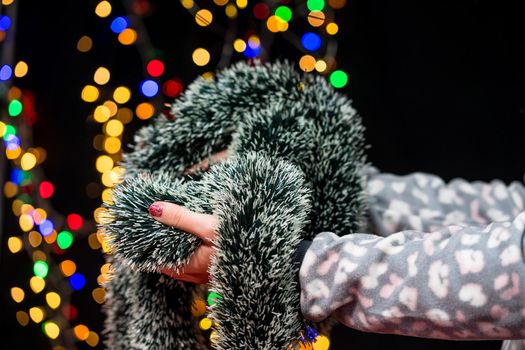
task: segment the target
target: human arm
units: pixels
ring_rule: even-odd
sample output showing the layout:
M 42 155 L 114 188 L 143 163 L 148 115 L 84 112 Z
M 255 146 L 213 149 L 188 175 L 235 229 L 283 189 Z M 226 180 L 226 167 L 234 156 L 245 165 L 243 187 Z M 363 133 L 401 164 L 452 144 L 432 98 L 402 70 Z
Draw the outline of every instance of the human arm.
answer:
M 484 227 L 451 225 L 430 233 L 412 230 L 401 231 L 386 238 L 365 234 L 352 234 L 340 237 L 332 233 L 322 233 L 316 237 L 307 251 L 300 270 L 302 314 L 308 319 L 319 321 L 331 315 L 347 326 L 365 331 L 444 339 L 515 339 L 524 338 L 525 300 L 525 266 L 520 247 L 522 243 L 525 221 L 525 211 L 511 221 L 494 223 Z

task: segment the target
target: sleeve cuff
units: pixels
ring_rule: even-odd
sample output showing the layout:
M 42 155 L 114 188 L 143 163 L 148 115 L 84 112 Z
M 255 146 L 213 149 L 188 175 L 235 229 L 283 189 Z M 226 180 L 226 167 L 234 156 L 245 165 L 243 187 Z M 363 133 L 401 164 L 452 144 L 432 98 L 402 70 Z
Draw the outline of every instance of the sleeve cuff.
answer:
M 293 260 L 294 267 L 299 271 L 300 268 L 305 255 L 312 243 L 312 241 L 308 240 L 304 240 L 299 243 L 299 244 L 295 252 Z

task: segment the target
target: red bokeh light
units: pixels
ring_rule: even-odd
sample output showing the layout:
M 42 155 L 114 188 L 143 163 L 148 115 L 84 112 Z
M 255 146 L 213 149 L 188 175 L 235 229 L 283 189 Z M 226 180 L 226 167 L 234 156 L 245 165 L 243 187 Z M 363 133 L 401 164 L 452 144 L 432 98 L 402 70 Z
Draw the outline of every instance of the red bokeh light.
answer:
M 253 13 L 256 18 L 262 20 L 266 19 L 269 15 L 270 11 L 269 12 L 269 7 L 264 3 L 259 3 L 255 5 L 253 9 Z
M 162 86 L 162 90 L 165 95 L 172 98 L 176 98 L 177 97 L 182 93 L 183 89 L 183 85 L 181 81 L 177 79 L 173 79 L 165 82 Z
M 83 225 L 83 220 L 81 216 L 77 214 L 69 214 L 67 217 L 67 224 L 72 230 L 76 230 L 80 229 Z
M 39 192 L 41 197 L 45 199 L 49 198 L 53 195 L 54 191 L 54 188 L 53 184 L 47 181 L 42 181 L 39 186 Z
M 63 306 L 62 311 L 65 317 L 69 320 L 74 320 L 78 317 L 78 313 L 77 309 L 73 305 L 69 304 Z
M 164 65 L 162 61 L 155 59 L 150 61 L 147 65 L 147 72 L 153 77 L 158 77 L 162 75 L 164 71 Z

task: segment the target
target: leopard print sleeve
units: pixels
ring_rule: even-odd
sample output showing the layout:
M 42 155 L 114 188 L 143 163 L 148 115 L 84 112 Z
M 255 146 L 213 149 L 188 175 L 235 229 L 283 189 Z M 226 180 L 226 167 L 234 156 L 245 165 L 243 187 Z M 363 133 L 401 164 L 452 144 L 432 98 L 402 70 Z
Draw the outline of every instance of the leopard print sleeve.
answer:
M 525 268 L 521 248 L 525 223 L 524 188 L 516 182 L 508 187 L 499 182 L 485 183 L 469 183 L 459 179 L 447 184 L 435 176 L 418 173 L 403 177 L 384 174 L 371 175 L 368 188 L 371 206 L 371 224 L 385 237 L 356 233 L 342 237 L 327 232 L 317 235 L 306 253 L 300 269 L 301 305 L 304 317 L 317 321 L 333 316 L 349 327 L 367 331 L 446 339 L 525 339 Z M 507 349 L 521 349 L 518 342 L 506 342 Z

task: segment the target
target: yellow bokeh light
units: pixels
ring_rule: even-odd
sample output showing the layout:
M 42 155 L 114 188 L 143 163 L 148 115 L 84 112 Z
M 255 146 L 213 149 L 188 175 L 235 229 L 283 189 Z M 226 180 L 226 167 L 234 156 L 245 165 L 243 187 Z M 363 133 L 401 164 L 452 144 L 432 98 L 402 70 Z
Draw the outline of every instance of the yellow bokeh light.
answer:
M 24 77 L 28 72 L 28 67 L 27 63 L 23 61 L 19 61 L 16 65 L 14 71 L 14 75 L 19 78 Z
M 240 39 L 236 39 L 233 44 L 235 51 L 242 53 L 246 48 L 246 44 L 244 40 Z
M 316 60 L 313 56 L 309 55 L 305 55 L 303 56 L 302 56 L 299 62 L 300 69 L 305 72 L 310 72 L 314 70 L 316 62 Z
M 109 82 L 110 78 L 110 72 L 107 68 L 103 67 L 98 67 L 94 74 L 94 80 L 97 84 L 102 85 L 103 85 Z
M 319 335 L 314 343 L 312 344 L 313 350 L 328 350 L 330 346 L 330 341 L 328 337 L 324 335 Z
M 89 335 L 89 331 L 88 327 L 82 324 L 78 325 L 73 328 L 73 332 L 76 338 L 82 341 L 86 340 L 87 339 Z
M 201 75 L 205 80 L 209 80 L 211 81 L 213 80 L 215 75 L 214 74 L 214 73 L 209 71 L 207 72 L 206 72 Z
M 21 229 L 25 232 L 29 232 L 34 226 L 34 222 L 32 216 L 28 214 L 21 214 L 19 218 L 19 225 Z
M 99 96 L 99 91 L 97 87 L 90 85 L 86 85 L 83 89 L 81 93 L 81 98 L 86 102 L 93 102 L 97 100 Z
M 106 263 L 102 265 L 100 269 L 100 272 L 104 274 L 105 273 L 110 273 L 111 271 L 111 265 L 110 263 Z
M 117 113 L 116 118 L 120 120 L 125 124 L 126 124 L 132 121 L 133 117 L 133 113 L 131 109 L 124 107 L 122 108 L 120 108 Z
M 96 233 L 93 233 L 88 236 L 88 243 L 91 248 L 91 249 L 96 250 L 101 248 L 101 245 L 97 237 Z
M 20 164 L 22 169 L 27 171 L 32 169 L 36 164 L 37 160 L 35 155 L 31 153 L 27 152 L 21 157 Z
M 315 27 L 319 27 L 324 24 L 325 18 L 325 14 L 321 11 L 311 11 L 308 15 L 308 21 L 311 26 Z
M 103 173 L 112 169 L 114 165 L 114 163 L 112 158 L 106 155 L 102 155 L 97 158 L 96 163 L 96 169 L 101 173 Z
M 119 138 L 115 137 L 107 137 L 104 141 L 104 146 L 103 146 L 105 151 L 110 154 L 114 154 L 120 151 L 121 147 L 121 142 Z
M 2 0 L 2 4 L 7 6 L 12 4 L 14 1 L 15 0 Z
M 4 184 L 4 194 L 7 198 L 11 198 L 14 197 L 17 193 L 18 191 L 18 187 L 14 182 L 8 181 Z
M 315 69 L 319 72 L 321 73 L 325 71 L 327 67 L 327 65 L 325 61 L 323 60 L 318 60 L 315 65 Z
M 81 52 L 87 52 L 91 50 L 93 44 L 92 39 L 88 36 L 82 36 L 77 43 L 77 50 L 79 50 Z
M 13 160 L 18 158 L 22 152 L 21 148 L 19 147 L 17 147 L 13 149 L 8 149 L 5 151 L 7 159 Z
M 121 121 L 116 119 L 111 119 L 113 120 L 108 121 L 105 126 L 105 133 L 110 136 L 116 137 L 121 135 L 124 129 L 124 125 Z
M 8 247 L 12 254 L 13 253 L 17 253 L 21 251 L 23 247 L 23 241 L 18 237 L 16 237 L 12 236 L 14 237 L 9 237 L 8 242 Z
M 36 231 L 31 231 L 28 236 L 28 239 L 31 246 L 35 248 L 36 247 L 37 247 L 41 244 L 42 240 L 42 237 L 40 233 Z
M 99 342 L 99 338 L 98 334 L 92 331 L 90 331 L 87 338 L 85 339 L 86 343 L 92 347 L 93 347 L 97 346 Z
M 138 105 L 135 112 L 138 118 L 144 120 L 151 118 L 154 115 L 155 111 L 153 105 L 147 102 L 145 102 Z
M 106 101 L 102 104 L 105 106 L 110 110 L 110 116 L 112 116 L 116 115 L 118 111 L 118 107 L 116 103 L 112 101 Z
M 273 16 L 268 17 L 266 23 L 268 30 L 275 33 L 281 31 L 285 32 L 288 28 L 288 22 L 284 21 L 284 20 L 277 16 L 273 15 Z
M 181 0 L 181 3 L 183 7 L 187 9 L 191 9 L 194 5 L 194 1 L 192 0 Z
M 92 291 L 92 296 L 95 301 L 99 304 L 103 304 L 105 300 L 105 290 L 99 286 Z
M 195 20 L 198 25 L 203 27 L 207 26 L 211 24 L 213 20 L 213 16 L 211 12 L 209 10 L 205 9 L 200 9 L 202 10 L 197 11 L 195 15 Z
M 237 17 L 238 12 L 236 6 L 232 4 L 228 4 L 225 9 L 225 12 L 228 18 L 232 19 Z
M 30 287 L 34 293 L 40 293 L 45 287 L 45 280 L 42 278 L 37 276 L 33 276 L 30 280 Z
M 33 307 L 29 309 L 29 314 L 34 323 L 39 323 L 44 319 L 45 315 L 44 311 L 42 308 L 38 307 Z
M 22 311 L 17 311 L 16 316 L 16 318 L 20 325 L 25 326 L 29 323 L 29 316 L 26 312 Z
M 16 216 L 19 216 L 21 213 L 21 208 L 24 203 L 24 202 L 19 199 L 15 199 L 12 204 L 12 208 L 13 212 Z
M 220 5 L 218 6 L 223 6 L 227 4 L 229 0 L 213 0 L 215 4 Z
M 94 113 L 93 112 L 93 117 L 97 122 L 102 123 L 107 121 L 111 116 L 111 112 L 109 108 L 103 105 L 101 105 L 96 107 Z
M 31 205 L 26 203 L 21 206 L 21 213 L 24 214 L 29 214 L 32 218 L 32 213 L 34 209 L 35 208 Z
M 326 28 L 326 32 L 330 35 L 335 35 L 338 31 L 339 29 L 337 24 L 332 22 L 332 23 L 327 24 Z
M 210 54 L 206 49 L 202 48 L 198 48 L 193 52 L 192 56 L 193 62 L 198 66 L 204 66 L 209 63 L 210 59 Z
M 114 186 L 116 182 L 116 178 L 112 172 L 111 171 L 107 171 L 102 174 L 101 179 L 102 184 L 107 187 L 112 187 Z
M 109 204 L 113 203 L 113 201 L 112 190 L 109 188 L 103 190 L 101 195 L 103 202 Z
M 102 2 L 98 3 L 95 9 L 95 11 L 96 15 L 102 18 L 104 18 L 110 15 L 112 10 L 112 8 L 111 4 L 107 1 L 100 1 Z
M 20 288 L 18 287 L 14 287 L 10 289 L 12 299 L 17 303 L 21 303 L 24 299 L 25 295 L 24 291 Z
M 0 121 L 0 137 L 3 137 L 7 129 L 7 125 L 4 123 Z
M 43 329 L 46 335 L 51 339 L 56 339 L 60 334 L 60 329 L 56 323 L 49 321 L 48 321 L 43 324 Z
M 249 37 L 248 42 L 248 46 L 249 46 L 253 49 L 255 49 L 259 47 L 260 45 L 260 38 L 255 35 L 253 35 Z
M 126 28 L 118 35 L 118 39 L 121 44 L 126 45 L 130 45 L 134 43 L 137 39 L 137 33 L 134 29 L 130 28 Z
M 131 96 L 131 92 L 128 87 L 121 86 L 116 88 L 113 94 L 113 98 L 117 103 L 122 104 L 128 102 Z
M 59 266 L 61 271 L 64 276 L 68 277 L 72 275 L 76 272 L 76 265 L 73 261 L 69 260 L 64 260 L 66 261 L 61 262 Z
M 239 9 L 243 9 L 247 7 L 248 3 L 248 0 L 236 0 L 236 3 Z
M 54 292 L 50 292 L 46 294 L 46 301 L 50 308 L 55 309 L 59 307 L 61 302 L 61 298 L 59 294 Z
M 47 218 L 47 214 L 46 211 L 41 208 L 36 208 L 38 209 L 33 210 L 31 214 L 35 223 L 35 224 L 40 225 L 44 219 L 45 220 Z
M 208 318 L 204 318 L 200 320 L 199 324 L 199 328 L 202 330 L 206 330 L 210 329 L 212 325 L 212 321 Z

